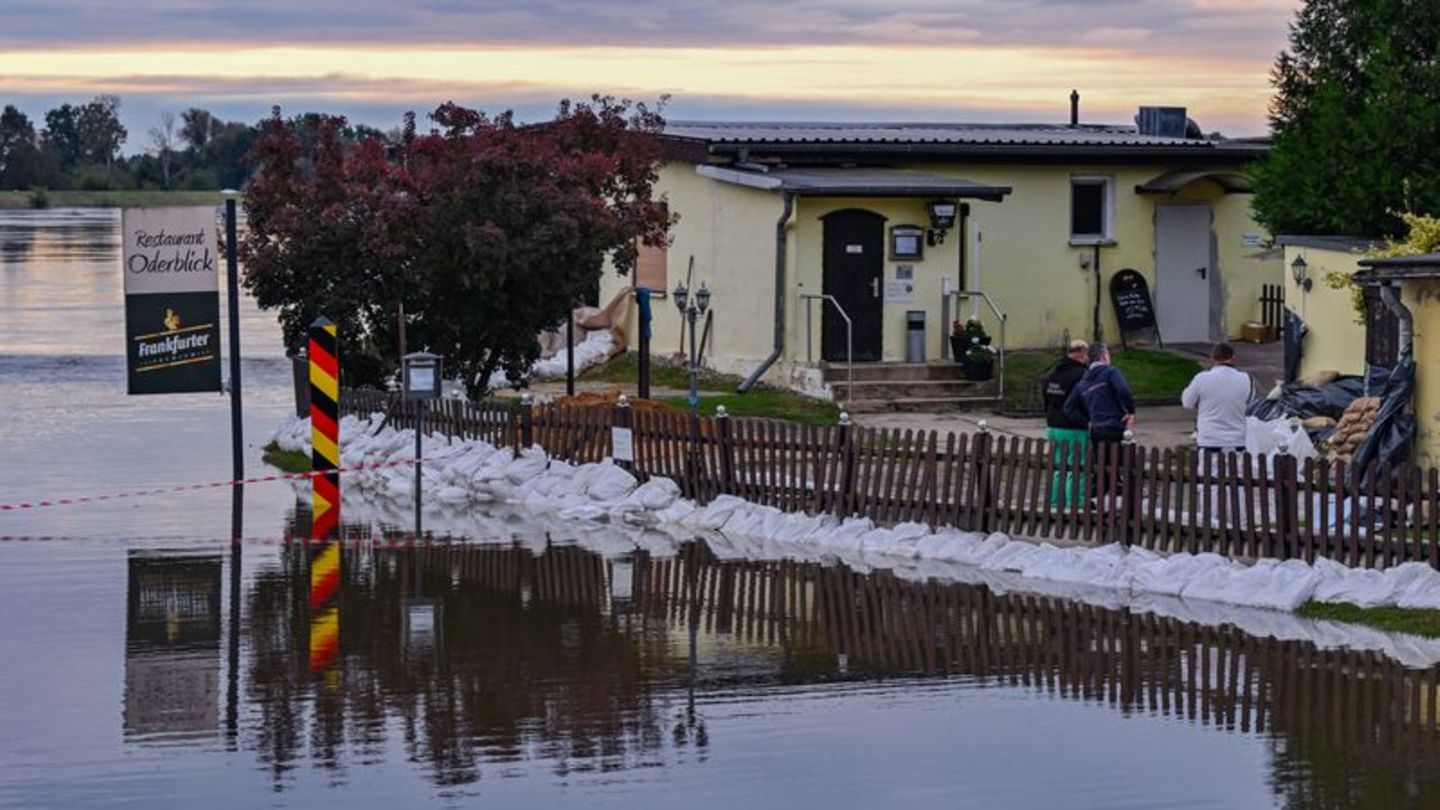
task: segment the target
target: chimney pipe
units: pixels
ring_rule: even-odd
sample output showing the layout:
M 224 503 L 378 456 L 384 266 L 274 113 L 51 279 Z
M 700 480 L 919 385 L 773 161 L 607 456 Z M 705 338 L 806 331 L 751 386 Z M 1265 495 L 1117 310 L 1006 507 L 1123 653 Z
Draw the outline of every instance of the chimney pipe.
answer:
M 1079 125 L 1079 95 L 1078 90 L 1072 89 L 1070 96 L 1070 127 L 1076 127 Z

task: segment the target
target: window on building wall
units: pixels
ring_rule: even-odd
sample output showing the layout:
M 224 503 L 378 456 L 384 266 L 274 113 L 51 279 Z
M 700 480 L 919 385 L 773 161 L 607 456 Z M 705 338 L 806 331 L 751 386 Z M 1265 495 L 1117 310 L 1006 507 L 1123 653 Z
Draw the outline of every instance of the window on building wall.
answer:
M 1071 178 L 1071 211 L 1070 242 L 1076 244 L 1091 244 L 1113 240 L 1113 179 L 1106 177 L 1091 177 L 1077 176 Z
M 637 241 L 638 256 L 635 269 L 634 287 L 648 289 L 655 293 L 664 294 L 668 288 L 667 281 L 668 246 L 653 247 Z

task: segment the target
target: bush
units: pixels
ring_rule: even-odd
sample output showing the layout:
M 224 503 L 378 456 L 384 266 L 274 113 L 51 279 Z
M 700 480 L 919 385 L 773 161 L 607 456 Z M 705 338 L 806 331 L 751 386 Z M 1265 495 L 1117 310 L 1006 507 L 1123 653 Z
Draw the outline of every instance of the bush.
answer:
M 47 190 L 43 188 L 33 189 L 29 194 L 28 199 L 29 207 L 33 209 L 44 209 L 49 207 L 50 202 Z

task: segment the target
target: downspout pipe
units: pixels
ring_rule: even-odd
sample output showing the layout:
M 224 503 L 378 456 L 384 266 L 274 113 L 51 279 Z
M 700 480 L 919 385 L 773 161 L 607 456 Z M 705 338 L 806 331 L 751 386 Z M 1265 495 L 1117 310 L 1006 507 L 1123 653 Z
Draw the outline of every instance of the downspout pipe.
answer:
M 787 243 L 787 226 L 794 209 L 794 196 L 792 192 L 782 192 L 783 205 L 781 214 L 776 223 L 775 243 L 774 344 L 771 354 L 737 387 L 737 393 L 747 393 L 755 384 L 783 354 L 785 339 L 785 298 Z
M 1413 317 L 1411 312 L 1401 301 L 1399 292 L 1393 284 L 1387 282 L 1380 285 L 1380 299 L 1397 319 L 1398 323 L 1398 354 L 1402 355 L 1411 350 L 1413 342 Z

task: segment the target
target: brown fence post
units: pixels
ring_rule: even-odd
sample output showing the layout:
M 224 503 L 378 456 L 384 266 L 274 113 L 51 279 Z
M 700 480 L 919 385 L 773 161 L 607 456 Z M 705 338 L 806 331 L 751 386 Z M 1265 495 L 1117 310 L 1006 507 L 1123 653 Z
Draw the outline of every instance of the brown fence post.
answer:
M 533 445 L 533 398 L 528 392 L 523 394 L 520 399 L 520 420 L 521 436 L 520 449 L 530 449 Z M 520 450 L 517 449 L 517 457 Z
M 1284 559 L 1302 556 L 1299 547 L 1297 467 L 1296 457 L 1283 452 L 1275 456 L 1273 469 L 1274 491 L 1276 500 L 1274 545 L 1264 551 L 1267 555 Z
M 994 488 L 992 460 L 994 436 L 989 431 L 987 420 L 980 420 L 978 424 L 979 432 L 975 438 L 971 481 L 973 494 L 971 506 L 973 519 L 969 530 L 986 533 L 991 531 L 991 512 L 994 501 Z
M 1139 506 L 1141 499 L 1139 488 L 1140 477 L 1137 468 L 1138 449 L 1134 437 L 1133 431 L 1127 429 L 1124 433 L 1123 445 L 1120 449 L 1119 467 L 1117 478 L 1121 487 L 1121 506 L 1119 539 L 1122 545 L 1127 547 L 1133 544 L 1137 538 Z
M 831 502 L 831 509 L 842 519 L 849 516 L 853 500 L 856 469 L 856 459 L 854 448 L 853 425 L 849 413 L 843 410 L 840 414 L 837 433 L 840 452 L 840 473 L 837 491 Z
M 719 467 L 720 480 L 718 484 L 718 490 L 720 494 L 734 494 L 734 488 L 733 445 L 731 437 L 732 429 L 728 411 L 724 405 L 718 405 L 713 423 L 715 427 Z

